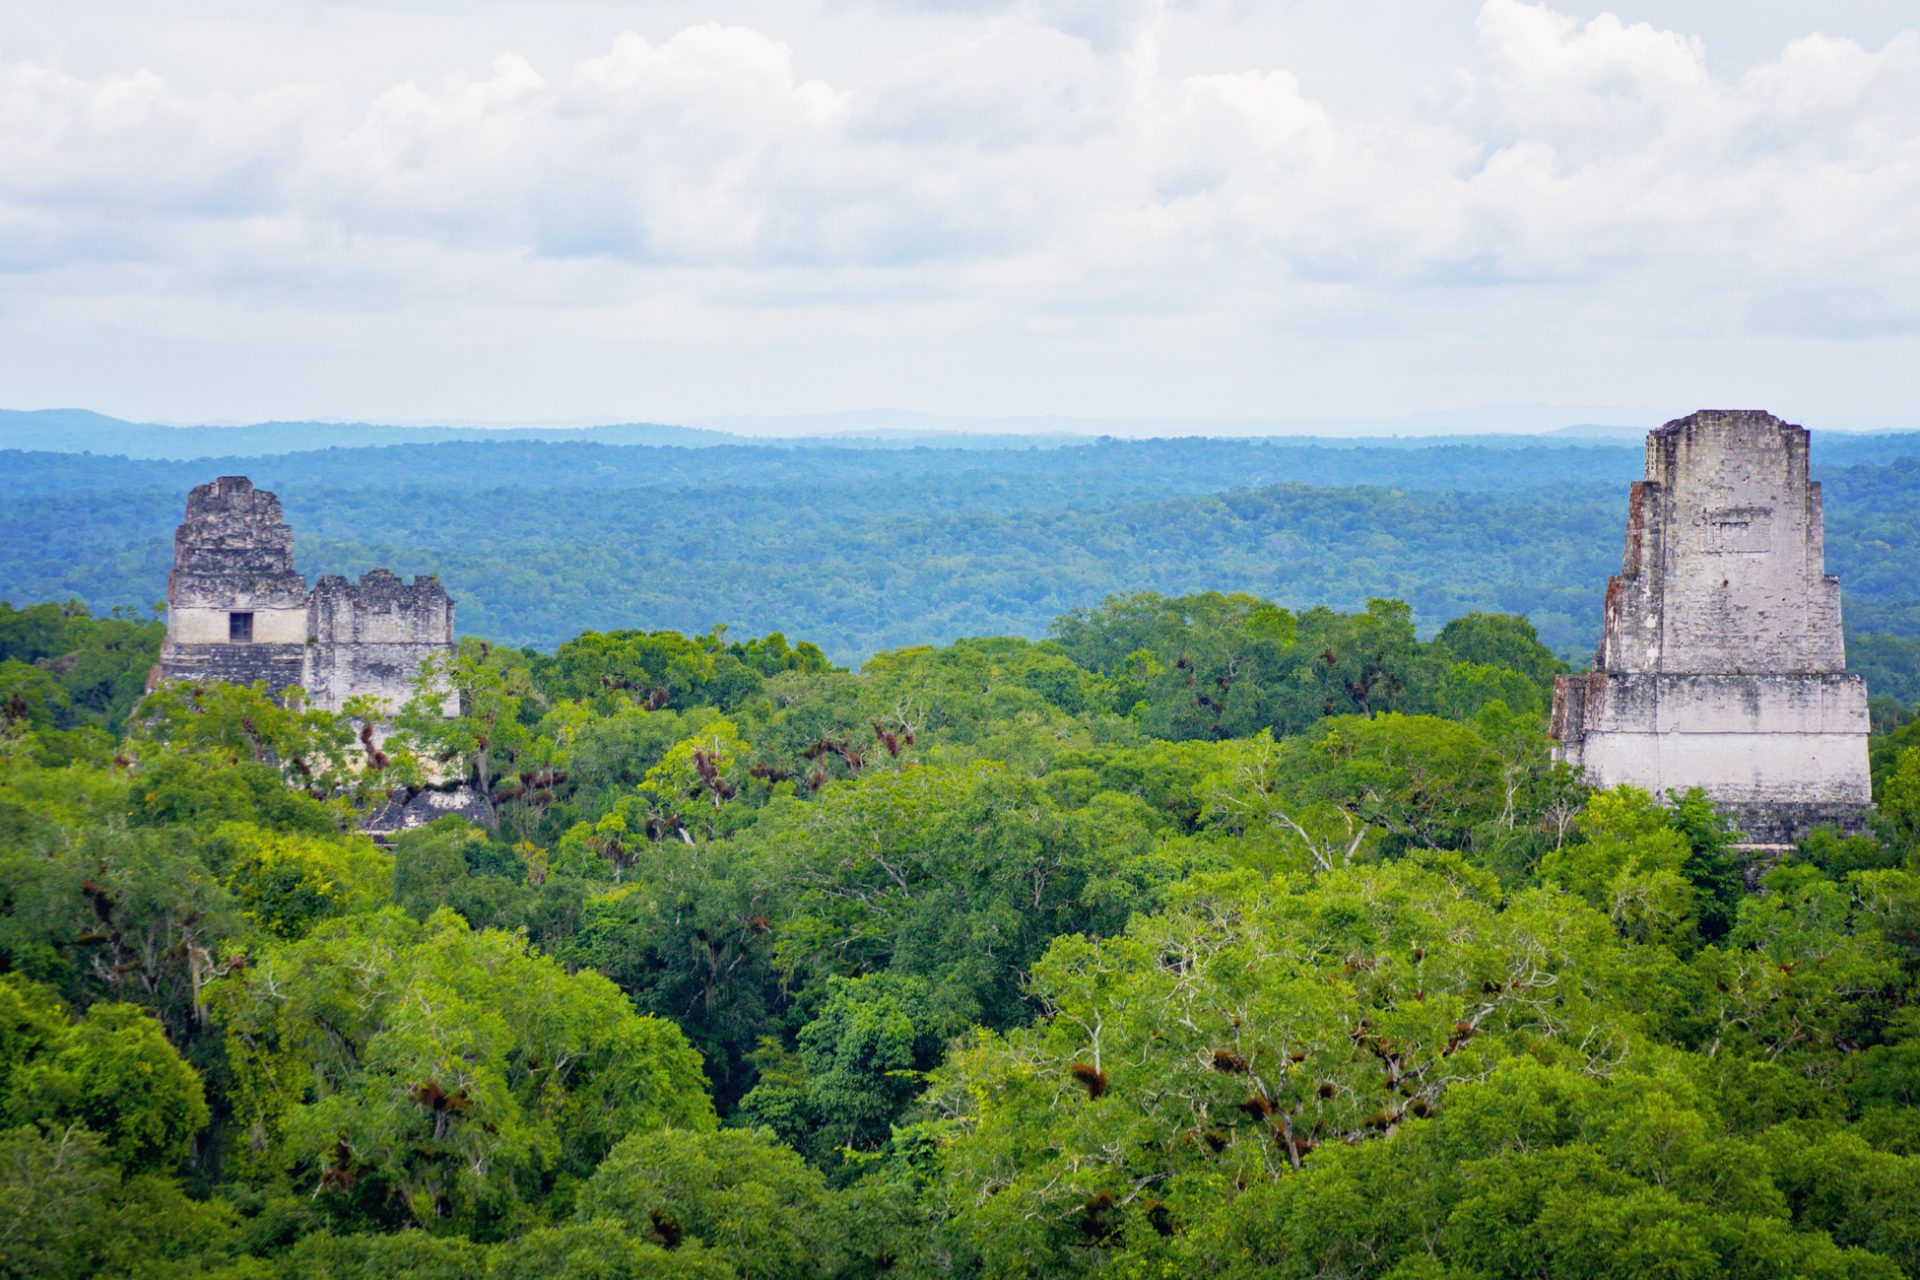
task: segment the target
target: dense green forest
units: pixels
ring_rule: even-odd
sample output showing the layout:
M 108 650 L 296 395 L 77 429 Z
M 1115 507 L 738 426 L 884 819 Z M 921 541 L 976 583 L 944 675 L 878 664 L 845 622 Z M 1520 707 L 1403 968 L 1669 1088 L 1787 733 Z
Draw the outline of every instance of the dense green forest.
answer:
M 1582 662 L 1597 640 L 1602 589 L 1620 562 L 1626 486 L 1642 467 L 1639 448 L 1586 443 L 1330 444 L 1201 439 L 1099 442 L 1051 449 L 654 448 L 526 441 L 458 442 L 176 462 L 41 453 L 4 455 L 10 494 L 0 514 L 0 600 L 77 599 L 96 609 L 148 607 L 162 595 L 187 489 L 218 474 L 244 472 L 282 496 L 306 572 L 437 572 L 457 600 L 464 631 L 550 649 L 581 629 L 653 628 L 805 633 L 843 665 L 884 649 L 975 635 L 1044 636 L 1052 618 L 1116 592 L 1241 589 L 1292 607 L 1363 608 L 1375 596 L 1409 601 L 1422 636 L 1472 610 L 1523 613 L 1560 657 Z M 1873 687 L 1916 699 L 1914 641 L 1920 634 L 1920 436 L 1819 436 L 1816 474 L 1826 485 L 1828 568 L 1842 577 L 1847 622 Z
M 0 1277 L 318 1278 L 931 1277 L 1891 1277 L 1920 1275 L 1920 721 L 1882 699 L 1872 753 L 1878 824 L 1868 836 L 1819 835 L 1774 867 L 1746 867 L 1706 798 L 1589 791 L 1546 753 L 1546 692 L 1561 663 L 1524 618 L 1470 612 L 1423 638 L 1406 603 L 1292 610 L 1253 595 L 1129 595 L 1055 617 L 1044 639 L 974 639 L 877 653 L 855 673 L 782 633 L 587 631 L 545 652 L 468 639 L 432 674 L 459 692 L 458 715 L 423 694 L 371 753 L 348 722 L 237 687 L 168 687 L 134 707 L 159 637 L 154 623 L 55 605 L 0 609 Z M 465 781 L 493 797 L 491 824 L 444 819 L 377 847 L 355 825 L 386 792 Z

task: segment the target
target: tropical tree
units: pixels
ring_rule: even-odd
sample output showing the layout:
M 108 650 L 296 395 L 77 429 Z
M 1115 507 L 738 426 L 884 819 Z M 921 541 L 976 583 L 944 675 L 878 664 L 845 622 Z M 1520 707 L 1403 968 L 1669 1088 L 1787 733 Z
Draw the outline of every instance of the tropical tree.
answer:
M 571 974 L 512 935 L 474 930 L 445 910 L 419 923 L 393 910 L 321 923 L 303 939 L 264 949 L 254 962 L 218 982 L 212 998 L 227 1034 L 238 1116 L 255 1157 L 351 1220 L 500 1230 L 558 1174 L 589 1171 L 619 1136 L 637 1129 L 670 1124 L 703 1128 L 714 1123 L 697 1056 L 673 1025 L 636 1014 L 612 983 L 593 973 Z

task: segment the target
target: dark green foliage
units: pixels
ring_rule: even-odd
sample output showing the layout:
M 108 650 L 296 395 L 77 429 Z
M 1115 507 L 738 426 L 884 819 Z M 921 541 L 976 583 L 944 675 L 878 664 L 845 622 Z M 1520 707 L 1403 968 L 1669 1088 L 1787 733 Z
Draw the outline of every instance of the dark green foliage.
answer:
M 23 1127 L 0 1130 L 0 1276 L 8 1280 L 144 1280 L 148 1277 L 205 1274 L 201 1267 L 218 1266 L 230 1256 L 235 1214 L 225 1204 L 190 1198 L 177 1181 L 157 1175 L 125 1175 L 113 1164 L 102 1140 L 83 1126 Z M 273 1273 L 259 1266 L 239 1275 L 266 1277 Z
M 763 1050 L 758 1063 L 762 1082 L 741 1101 L 740 1118 L 747 1123 L 763 1124 L 822 1166 L 839 1167 L 842 1153 L 869 1153 L 883 1148 L 896 1124 L 923 1088 L 925 1072 L 937 1063 L 946 1043 L 965 1025 L 936 1006 L 928 980 L 913 974 L 887 970 L 856 978 L 829 977 L 821 1011 L 798 1033 L 799 1054 L 786 1060 L 773 1050 Z
M 34 726 L 68 729 L 87 725 L 117 731 L 143 691 L 147 675 L 158 658 L 164 625 L 129 609 L 116 609 L 106 617 L 97 617 L 76 600 L 63 605 L 41 604 L 18 609 L 0 600 L 0 718 L 24 720 Z
M 674 632 L 641 632 L 585 633 L 559 646 L 551 658 L 535 663 L 536 679 L 551 696 L 596 701 L 606 707 L 626 700 L 654 709 L 712 705 L 727 709 L 760 691 L 765 677 L 791 670 L 816 674 L 832 669 L 819 648 L 805 641 L 795 650 L 778 631 L 763 638 L 727 644 L 723 628 L 691 639 Z
M 1920 707 L 1920 635 L 1852 632 L 1847 639 L 1849 669 L 1863 675 L 1876 699 L 1887 698 L 1899 706 L 1887 708 L 1886 719 L 1897 719 L 1912 713 L 1912 708 Z
M 702 1054 L 718 1100 L 731 1105 L 751 1084 L 747 1056 L 772 1022 L 781 1003 L 770 934 L 768 890 L 757 883 L 741 853 L 728 842 L 697 849 L 675 838 L 648 843 L 642 835 L 635 861 L 616 888 L 603 883 L 584 906 L 577 929 L 551 945 L 569 963 L 590 966 L 614 980 L 641 1010 L 676 1020 Z
M 1730 852 L 1735 837 L 1728 823 L 1716 810 L 1706 793 L 1697 788 L 1675 797 L 1669 821 L 1685 840 L 1691 850 L 1683 871 L 1695 890 L 1701 936 L 1709 942 L 1724 935 L 1729 927 L 1745 891 L 1740 862 Z
M 530 884 L 527 864 L 510 847 L 455 818 L 443 818 L 428 826 L 402 833 L 395 839 L 393 900 L 421 921 L 441 907 L 450 908 L 475 926 L 524 932 L 541 946 L 556 949 L 582 929 L 586 888 L 577 877 L 555 876 Z
M 1512 615 L 1475 612 L 1450 620 L 1434 638 L 1456 661 L 1506 669 L 1528 677 L 1550 696 L 1554 677 L 1568 669 L 1540 640 L 1533 624 L 1526 618 Z

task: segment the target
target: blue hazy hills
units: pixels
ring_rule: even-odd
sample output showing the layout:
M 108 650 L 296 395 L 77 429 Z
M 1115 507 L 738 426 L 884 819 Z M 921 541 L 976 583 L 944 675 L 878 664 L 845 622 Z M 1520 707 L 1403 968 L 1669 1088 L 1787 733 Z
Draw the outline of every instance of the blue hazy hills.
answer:
M 512 644 L 549 646 L 588 628 L 783 630 L 853 662 L 879 649 L 989 634 L 1044 635 L 1054 617 L 1122 591 L 1247 591 L 1293 607 L 1357 608 L 1378 595 L 1409 600 L 1424 632 L 1472 609 L 1526 613 L 1555 651 L 1581 662 L 1596 638 L 1605 579 L 1620 565 L 1627 484 L 1641 473 L 1639 432 L 1579 427 L 1551 434 L 1392 438 L 971 436 L 904 433 L 780 440 L 649 423 L 570 428 L 419 427 L 314 421 L 200 428 L 131 423 L 82 410 L 0 411 L 0 599 L 144 608 L 163 597 L 173 535 L 189 487 L 221 474 L 245 474 L 283 498 L 305 572 L 361 572 L 376 565 L 440 575 L 458 600 L 461 630 Z M 1826 484 L 1829 570 L 1841 575 L 1856 653 L 1920 650 L 1920 433 L 1816 433 L 1815 472 Z M 1907 687 L 1892 669 L 1880 685 Z

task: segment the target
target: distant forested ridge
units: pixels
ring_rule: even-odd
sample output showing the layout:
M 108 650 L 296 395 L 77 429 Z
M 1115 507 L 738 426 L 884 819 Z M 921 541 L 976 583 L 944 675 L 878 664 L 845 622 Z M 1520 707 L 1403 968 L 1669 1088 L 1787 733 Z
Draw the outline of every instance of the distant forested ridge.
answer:
M 1627 484 L 1640 473 L 1640 449 L 1617 444 L 1498 440 L 1434 445 L 1226 440 L 1101 441 L 1049 449 L 871 449 L 729 445 L 696 449 L 512 439 L 177 461 L 44 453 L 0 454 L 10 484 L 0 511 L 0 599 L 79 599 L 98 609 L 148 606 L 163 595 L 172 534 L 189 487 L 221 473 L 244 473 L 282 495 L 306 572 L 359 572 L 383 564 L 405 574 L 437 572 L 458 600 L 462 630 L 514 644 L 552 647 L 584 628 L 788 630 L 810 635 L 841 663 L 898 645 L 991 634 L 1043 635 L 1052 618 L 1120 592 L 1250 591 L 1288 605 L 1360 608 L 1373 596 L 1408 600 L 1424 634 L 1471 610 L 1525 613 L 1555 653 L 1580 661 L 1596 641 L 1604 582 L 1619 566 Z M 1826 483 L 1828 568 L 1842 579 L 1847 620 L 1879 688 L 1913 679 L 1899 638 L 1920 637 L 1920 437 L 1818 435 L 1815 474 Z
M 724 433 L 677 426 L 640 423 L 584 428 L 487 428 L 436 426 L 410 427 L 363 423 L 285 421 L 236 426 L 175 426 L 131 422 L 80 409 L 0 410 L 0 449 L 86 453 L 144 459 L 188 459 L 210 457 L 257 457 L 307 450 L 481 439 L 552 441 L 591 439 L 613 445 L 645 444 L 691 446 L 726 443 L 737 438 Z

